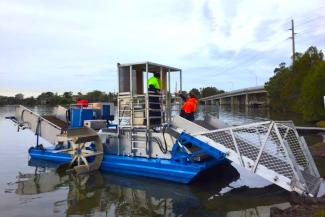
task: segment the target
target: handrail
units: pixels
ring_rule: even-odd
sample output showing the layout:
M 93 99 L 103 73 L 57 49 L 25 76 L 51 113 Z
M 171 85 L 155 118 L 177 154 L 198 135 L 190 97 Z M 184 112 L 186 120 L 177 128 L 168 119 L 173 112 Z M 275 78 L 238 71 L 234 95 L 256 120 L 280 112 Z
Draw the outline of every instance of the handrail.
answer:
M 233 126 L 220 129 L 214 130 L 209 131 L 209 133 L 219 132 L 232 129 L 232 130 L 236 129 L 240 129 L 246 127 L 251 127 L 263 125 L 268 124 L 269 124 L 273 121 L 263 121 L 265 122 L 260 122 L 248 124 L 236 126 Z M 206 134 L 208 132 L 206 131 L 202 131 L 204 132 L 200 132 L 192 134 L 191 135 L 193 136 L 197 136 L 202 134 Z

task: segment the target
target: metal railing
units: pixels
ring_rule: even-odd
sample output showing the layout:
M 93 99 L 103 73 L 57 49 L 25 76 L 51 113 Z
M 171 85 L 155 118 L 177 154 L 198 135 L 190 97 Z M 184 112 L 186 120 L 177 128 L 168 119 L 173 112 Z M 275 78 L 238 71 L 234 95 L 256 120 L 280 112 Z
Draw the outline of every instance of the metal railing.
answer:
M 242 166 L 258 174 L 288 190 L 294 190 L 300 193 L 305 193 L 315 195 L 319 189 L 320 183 L 320 177 L 317 168 L 305 142 L 299 136 L 292 122 L 279 122 L 268 121 L 257 123 L 215 130 L 207 132 L 197 133 L 193 135 L 198 136 L 203 136 L 212 142 L 222 146 L 227 152 L 228 156 L 232 154 L 231 158 Z
M 140 118 L 141 117 L 136 117 L 135 113 L 143 112 L 143 119 L 147 119 L 147 113 L 151 111 L 154 112 L 160 112 L 160 115 L 148 115 L 149 120 L 156 119 L 160 119 L 160 123 L 167 123 L 170 119 L 169 115 L 171 111 L 170 105 L 168 102 L 168 97 L 164 94 L 161 95 L 149 94 L 148 97 L 159 98 L 158 102 L 150 102 L 148 99 L 148 105 L 146 104 L 147 98 L 146 100 L 146 95 L 135 95 L 131 96 L 130 94 L 125 94 L 125 93 L 118 97 L 118 119 L 123 120 L 121 119 L 126 119 L 130 120 L 126 122 L 119 121 L 120 127 L 130 127 L 135 124 L 131 122 L 136 118 Z M 151 108 L 158 104 L 159 104 L 161 109 Z M 141 126 L 147 126 L 144 122 Z
M 130 139 L 131 145 L 131 150 L 139 150 L 145 151 L 150 144 L 150 139 L 148 138 L 150 134 L 151 130 L 156 124 L 151 122 L 157 121 L 155 122 L 160 124 L 159 125 L 168 121 L 169 105 L 167 96 L 163 94 L 159 95 L 153 93 L 151 94 L 139 94 L 123 93 L 118 95 L 118 120 L 119 118 L 118 132 L 121 130 L 128 133 Z M 143 135 L 143 131 L 145 128 L 145 136 L 139 136 Z M 153 98 L 156 100 L 149 100 L 149 98 Z M 144 143 L 145 147 L 142 147 Z

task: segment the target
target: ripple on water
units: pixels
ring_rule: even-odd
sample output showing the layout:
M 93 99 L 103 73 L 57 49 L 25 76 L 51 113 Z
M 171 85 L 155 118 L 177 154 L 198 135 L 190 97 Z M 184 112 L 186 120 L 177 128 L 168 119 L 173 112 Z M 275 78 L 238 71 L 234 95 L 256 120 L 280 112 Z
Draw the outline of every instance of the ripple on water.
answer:
M 0 149 L 9 154 L 0 157 L 0 164 L 7 167 L 0 170 L 6 176 L 0 176 L 1 196 L 0 204 L 1 216 L 20 216 L 23 212 L 25 216 L 54 216 L 71 215 L 104 216 L 108 214 L 112 216 L 234 216 L 242 215 L 247 216 L 268 216 L 270 207 L 275 206 L 285 208 L 290 205 L 287 192 L 276 186 L 238 167 L 218 168 L 208 171 L 190 185 L 185 185 L 141 177 L 114 174 L 97 172 L 79 177 L 68 175 L 61 176 L 57 173 L 55 164 L 40 164 L 29 161 L 27 151 L 29 146 L 35 142 L 34 134 L 25 132 L 17 133 L 15 127 L 8 127 L 9 121 L 4 122 L 3 117 L 7 115 L 14 115 L 13 106 L 6 107 L 0 107 Z M 220 119 L 233 124 L 239 124 L 265 120 L 271 117 L 268 111 L 264 109 L 232 110 L 228 106 L 220 109 Z M 43 107 L 39 106 L 31 109 L 44 113 L 51 112 L 54 107 Z M 200 107 L 199 117 L 202 117 L 204 112 L 208 108 Z M 210 111 L 216 109 L 212 107 Z

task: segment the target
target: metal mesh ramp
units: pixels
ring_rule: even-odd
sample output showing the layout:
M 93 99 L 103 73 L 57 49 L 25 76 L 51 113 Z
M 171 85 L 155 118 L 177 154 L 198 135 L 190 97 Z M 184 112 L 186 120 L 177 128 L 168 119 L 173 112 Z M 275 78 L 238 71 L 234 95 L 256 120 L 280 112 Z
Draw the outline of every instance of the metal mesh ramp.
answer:
M 204 142 L 210 146 L 226 153 L 228 159 L 236 163 L 258 175 L 289 191 L 295 191 L 301 194 L 307 194 L 311 196 L 317 195 L 321 181 L 321 179 L 313 159 L 303 138 L 299 136 L 292 122 L 281 122 L 268 121 L 251 124 L 215 130 L 205 130 L 201 132 L 191 132 L 191 135 Z M 186 125 L 195 124 L 186 122 Z

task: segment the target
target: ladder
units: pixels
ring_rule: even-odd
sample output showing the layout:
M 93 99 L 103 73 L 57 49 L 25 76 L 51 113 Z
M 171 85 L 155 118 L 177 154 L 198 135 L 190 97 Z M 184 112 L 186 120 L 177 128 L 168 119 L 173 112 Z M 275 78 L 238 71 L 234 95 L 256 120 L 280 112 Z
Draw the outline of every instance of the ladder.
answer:
M 299 136 L 294 126 L 293 122 L 289 121 L 282 122 L 268 121 L 244 125 L 213 130 L 208 130 L 182 118 L 176 117 L 173 122 L 178 131 L 185 131 L 182 126 L 186 125 L 187 133 L 203 142 L 213 149 L 217 149 L 225 154 L 227 159 L 277 185 L 289 191 L 294 191 L 302 195 L 317 196 L 318 191 L 322 180 L 304 139 Z
M 133 128 L 130 133 L 131 150 L 132 151 L 137 150 L 142 151 L 146 151 L 147 147 L 147 133 L 143 136 L 139 136 L 137 132 L 133 131 L 135 130 Z M 139 145 L 142 144 L 142 146 Z

